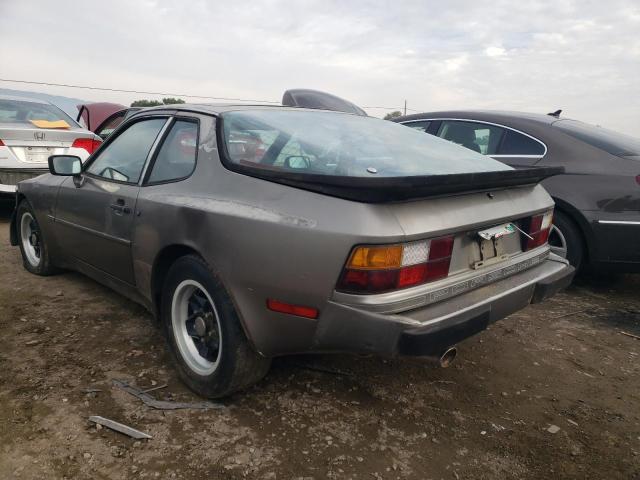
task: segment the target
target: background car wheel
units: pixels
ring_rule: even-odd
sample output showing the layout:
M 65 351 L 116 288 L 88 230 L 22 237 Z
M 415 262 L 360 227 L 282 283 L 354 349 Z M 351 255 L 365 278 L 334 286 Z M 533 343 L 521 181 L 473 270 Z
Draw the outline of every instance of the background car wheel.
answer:
M 584 254 L 584 247 L 581 235 L 575 223 L 566 215 L 558 211 L 554 213 L 553 225 L 549 237 L 549 243 L 553 252 L 569 260 L 570 264 L 577 269 L 582 265 Z
M 53 274 L 56 270 L 51 264 L 48 249 L 45 240 L 35 216 L 28 202 L 24 199 L 18 206 L 16 216 L 17 228 L 19 240 L 19 245 L 22 256 L 24 267 L 30 272 L 39 275 L 45 276 Z
M 195 392 L 209 398 L 217 398 L 229 395 L 259 381 L 268 371 L 271 361 L 255 352 L 249 343 L 242 329 L 235 307 L 220 280 L 204 261 L 199 256 L 189 255 L 177 260 L 170 268 L 164 284 L 161 303 L 161 316 L 170 349 L 175 359 L 180 377 Z

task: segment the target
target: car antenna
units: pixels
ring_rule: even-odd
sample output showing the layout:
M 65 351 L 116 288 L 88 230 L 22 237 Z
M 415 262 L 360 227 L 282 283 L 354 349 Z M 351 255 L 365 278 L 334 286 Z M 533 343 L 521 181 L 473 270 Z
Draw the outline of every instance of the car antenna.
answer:
M 552 116 L 556 118 L 559 118 L 562 111 L 562 109 L 559 109 L 551 113 L 549 113 L 546 115 Z

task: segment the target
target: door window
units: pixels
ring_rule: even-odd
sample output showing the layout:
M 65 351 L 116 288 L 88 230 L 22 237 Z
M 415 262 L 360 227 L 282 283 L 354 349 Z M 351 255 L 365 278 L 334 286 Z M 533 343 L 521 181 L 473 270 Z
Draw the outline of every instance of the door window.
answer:
M 501 155 L 518 156 L 540 156 L 544 155 L 545 151 L 544 145 L 530 137 L 511 130 L 507 130 L 506 134 L 498 153 Z
M 157 183 L 170 181 L 188 177 L 194 169 L 196 160 L 198 125 L 194 121 L 179 120 L 174 123 L 168 135 L 164 141 L 154 163 L 152 171 L 149 177 L 149 183 Z
M 131 125 L 103 149 L 87 169 L 88 173 L 112 180 L 130 183 L 137 183 L 139 179 L 149 152 L 160 131 L 167 120 L 162 117 L 137 122 Z
M 505 129 L 495 126 L 481 123 L 462 121 L 457 121 L 443 120 L 437 135 L 440 137 L 458 144 L 477 152 L 487 155 L 492 155 L 496 154 Z

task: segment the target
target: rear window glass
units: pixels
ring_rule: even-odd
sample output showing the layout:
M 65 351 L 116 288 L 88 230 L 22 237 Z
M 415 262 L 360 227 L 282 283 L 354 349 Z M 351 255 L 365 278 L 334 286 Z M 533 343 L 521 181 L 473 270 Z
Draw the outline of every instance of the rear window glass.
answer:
M 614 155 L 621 156 L 635 156 L 640 155 L 640 139 L 625 135 L 614 131 L 573 120 L 559 120 L 552 125 L 565 133 L 586 143 Z
M 59 108 L 51 104 L 33 102 L 20 100 L 4 99 L 0 99 L 0 124 L 21 123 L 31 125 L 31 120 L 36 120 L 57 121 L 62 120 L 68 123 L 70 127 L 76 127 L 78 124 L 70 117 Z
M 450 174 L 510 170 L 512 168 L 495 160 L 452 143 L 396 123 L 373 118 L 330 112 L 267 109 L 227 112 L 223 114 L 223 135 L 228 159 L 235 164 L 288 172 L 359 177 L 388 177 Z

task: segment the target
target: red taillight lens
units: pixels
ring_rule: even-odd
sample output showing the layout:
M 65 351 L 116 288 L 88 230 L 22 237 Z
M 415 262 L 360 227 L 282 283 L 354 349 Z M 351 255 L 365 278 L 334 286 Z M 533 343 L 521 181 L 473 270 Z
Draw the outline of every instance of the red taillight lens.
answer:
M 290 304 L 276 300 L 272 299 L 267 299 L 267 308 L 273 311 L 290 314 L 307 318 L 315 319 L 318 317 L 319 313 L 318 309 L 312 307 L 302 306 Z
M 3 142 L 2 141 L 1 139 L 0 141 L 0 146 L 5 146 Z
M 553 211 L 549 211 L 543 214 L 537 215 L 530 218 L 528 227 L 525 230 L 531 238 L 522 236 L 524 237 L 524 246 L 523 250 L 527 251 L 541 246 L 547 243 L 552 223 L 553 215 Z
M 89 138 L 79 138 L 75 139 L 72 145 L 73 148 L 81 148 L 86 150 L 90 155 L 99 147 L 102 142 L 103 141 L 95 139 Z
M 338 282 L 337 290 L 351 293 L 366 294 L 379 293 L 411 287 L 444 278 L 448 275 L 454 240 L 454 236 L 448 236 L 435 239 L 398 245 L 384 246 L 364 246 L 356 247 L 352 252 Z

